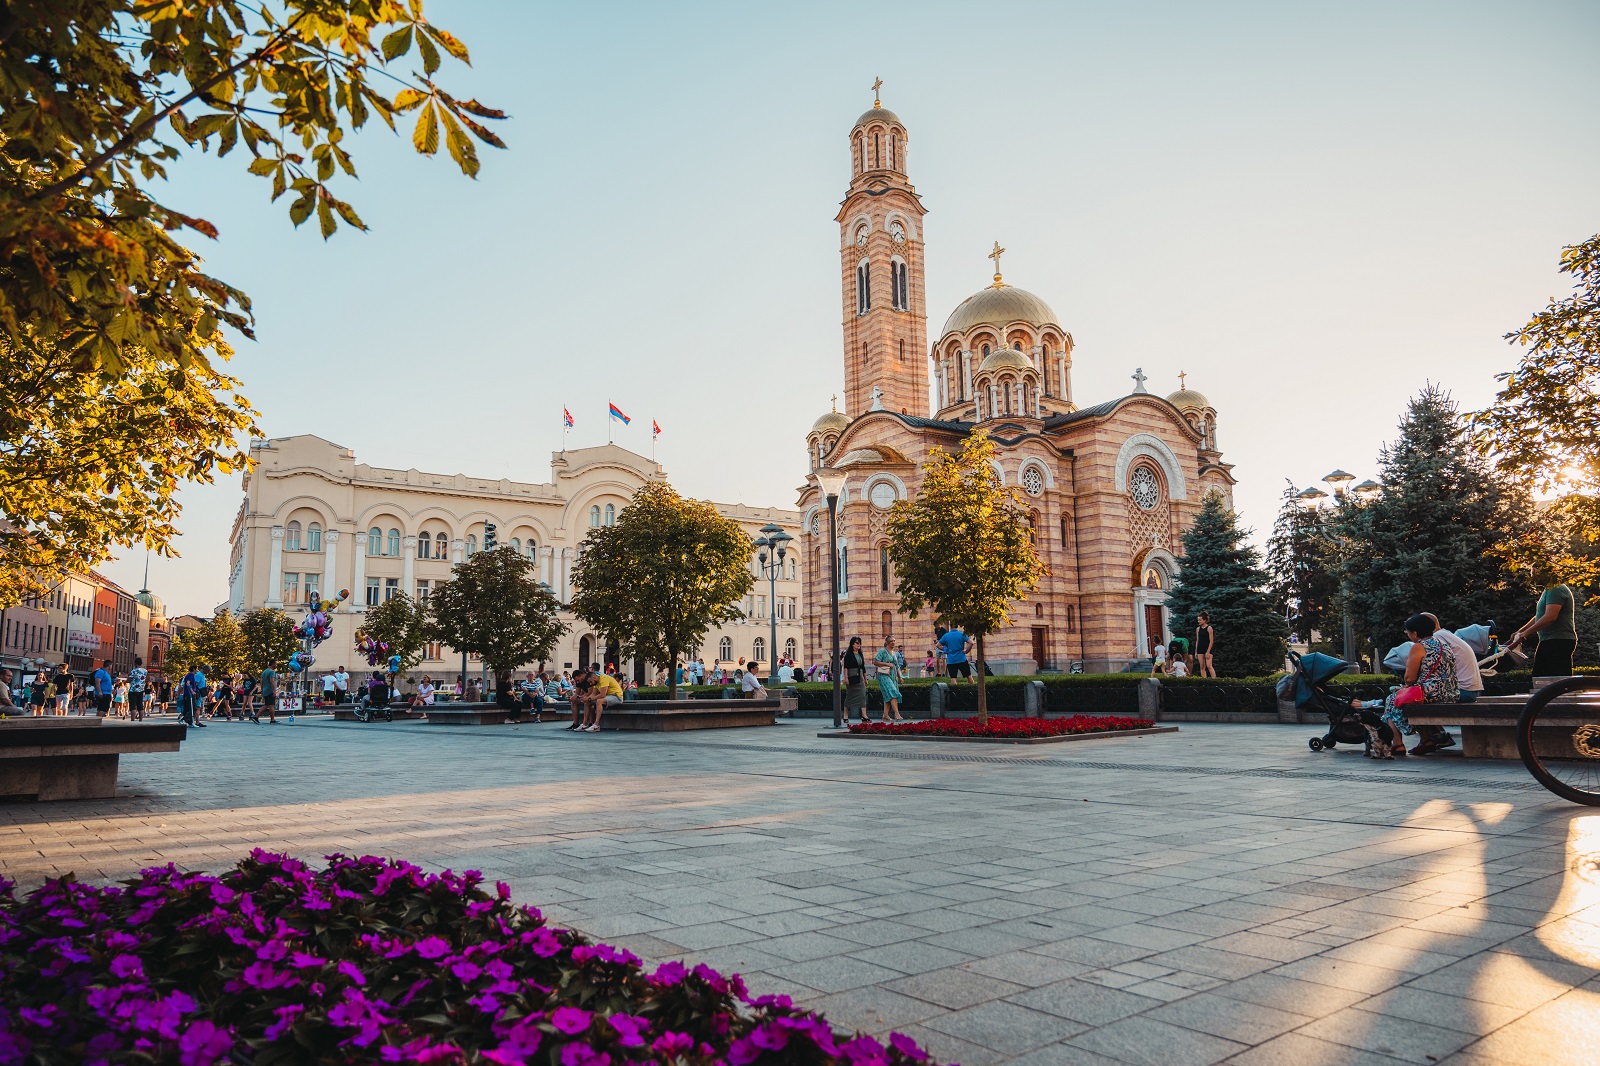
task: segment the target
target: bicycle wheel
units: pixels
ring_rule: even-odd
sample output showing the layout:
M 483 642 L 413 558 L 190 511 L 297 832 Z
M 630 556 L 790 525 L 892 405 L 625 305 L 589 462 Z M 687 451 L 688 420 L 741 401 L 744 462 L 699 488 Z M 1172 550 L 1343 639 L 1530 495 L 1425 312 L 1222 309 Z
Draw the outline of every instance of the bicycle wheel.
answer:
M 1579 696 L 1576 700 L 1556 702 L 1562 696 L 1600 690 L 1600 677 L 1571 677 L 1551 684 L 1533 695 L 1519 716 L 1516 735 L 1519 753 L 1524 764 L 1536 780 L 1554 794 L 1575 803 L 1600 806 L 1600 698 Z

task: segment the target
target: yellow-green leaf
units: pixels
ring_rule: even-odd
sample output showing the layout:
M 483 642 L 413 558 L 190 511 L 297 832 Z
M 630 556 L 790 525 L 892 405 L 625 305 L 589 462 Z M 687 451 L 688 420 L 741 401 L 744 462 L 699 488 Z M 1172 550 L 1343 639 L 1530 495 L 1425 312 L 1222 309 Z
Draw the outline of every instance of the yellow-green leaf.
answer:
M 319 197 L 317 201 L 317 212 L 321 228 L 321 233 L 325 240 L 335 232 L 337 224 L 326 197 Z
M 441 45 L 453 57 L 470 65 L 470 60 L 466 46 L 447 31 L 425 24 L 424 28 L 425 32 Z
M 384 61 L 388 62 L 404 54 L 410 50 L 412 42 L 413 32 L 412 26 L 407 25 L 386 35 L 383 40 L 381 45 Z
M 450 154 L 464 173 L 474 178 L 481 167 L 474 147 L 454 116 L 447 110 L 442 112 L 447 134 L 447 143 Z
M 401 112 L 408 111 L 422 104 L 428 97 L 428 93 L 412 88 L 408 88 L 399 92 L 390 106 L 394 111 Z
M 437 48 L 427 36 L 419 36 L 417 41 L 424 63 L 425 74 L 431 76 L 437 71 L 440 65 L 440 59 Z
M 437 152 L 438 144 L 438 125 L 435 105 L 430 102 L 423 110 L 419 117 L 413 136 L 413 142 L 416 150 L 423 154 L 431 156 Z

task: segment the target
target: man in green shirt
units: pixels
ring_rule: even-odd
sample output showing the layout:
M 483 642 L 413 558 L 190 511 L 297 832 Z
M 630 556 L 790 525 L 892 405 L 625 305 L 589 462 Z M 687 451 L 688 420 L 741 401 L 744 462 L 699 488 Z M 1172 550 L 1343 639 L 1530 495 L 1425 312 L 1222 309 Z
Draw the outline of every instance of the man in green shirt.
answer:
M 1512 634 L 1508 642 L 1509 647 L 1515 647 L 1536 633 L 1540 634 L 1532 668 L 1534 677 L 1554 677 L 1571 676 L 1577 641 L 1575 602 L 1573 591 L 1565 583 L 1546 586 L 1538 600 L 1535 616 Z

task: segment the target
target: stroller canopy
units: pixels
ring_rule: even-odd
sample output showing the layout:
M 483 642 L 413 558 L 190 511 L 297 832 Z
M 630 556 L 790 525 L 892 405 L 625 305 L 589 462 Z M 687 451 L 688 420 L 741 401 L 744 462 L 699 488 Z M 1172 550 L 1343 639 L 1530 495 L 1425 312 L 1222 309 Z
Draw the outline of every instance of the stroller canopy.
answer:
M 1298 664 L 1295 701 L 1297 707 L 1303 707 L 1312 700 L 1316 692 L 1316 688 L 1349 668 L 1350 664 L 1334 657 L 1320 653 L 1308 653 L 1299 657 Z

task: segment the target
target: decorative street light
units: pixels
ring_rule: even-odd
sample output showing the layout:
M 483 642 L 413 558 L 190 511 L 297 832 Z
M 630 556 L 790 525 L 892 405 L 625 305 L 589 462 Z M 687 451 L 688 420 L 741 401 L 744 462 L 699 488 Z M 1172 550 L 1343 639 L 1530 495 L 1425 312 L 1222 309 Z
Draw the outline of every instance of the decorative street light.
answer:
M 1346 502 L 1350 493 L 1365 500 L 1382 491 L 1382 485 L 1369 479 L 1349 489 L 1348 484 L 1356 479 L 1354 475 L 1337 468 L 1321 480 L 1332 488 L 1332 497 L 1337 505 Z M 1345 577 L 1341 573 L 1340 584 L 1340 595 L 1343 626 L 1343 658 L 1348 662 L 1354 661 L 1355 650 L 1349 612 L 1349 596 Z M 1295 496 L 1305 510 L 1320 511 L 1329 494 L 1312 486 Z M 1341 555 L 1348 556 L 1348 546 L 1339 539 L 1322 534 L 1322 539 Z
M 777 671 L 777 632 L 776 628 L 777 602 L 775 582 L 781 576 L 788 543 L 794 539 L 776 524 L 769 524 L 760 530 L 762 536 L 753 541 L 758 553 L 760 574 L 769 580 L 769 626 L 770 638 L 768 684 L 776 686 L 778 682 Z M 772 556 L 769 564 L 769 550 Z
M 830 674 L 832 690 L 833 728 L 841 728 L 842 698 L 840 684 L 839 585 L 836 519 L 838 501 L 842 496 L 847 480 L 846 472 L 830 467 L 819 467 L 815 474 L 818 485 L 826 500 L 828 508 L 828 532 L 830 567 L 830 621 L 831 635 Z

